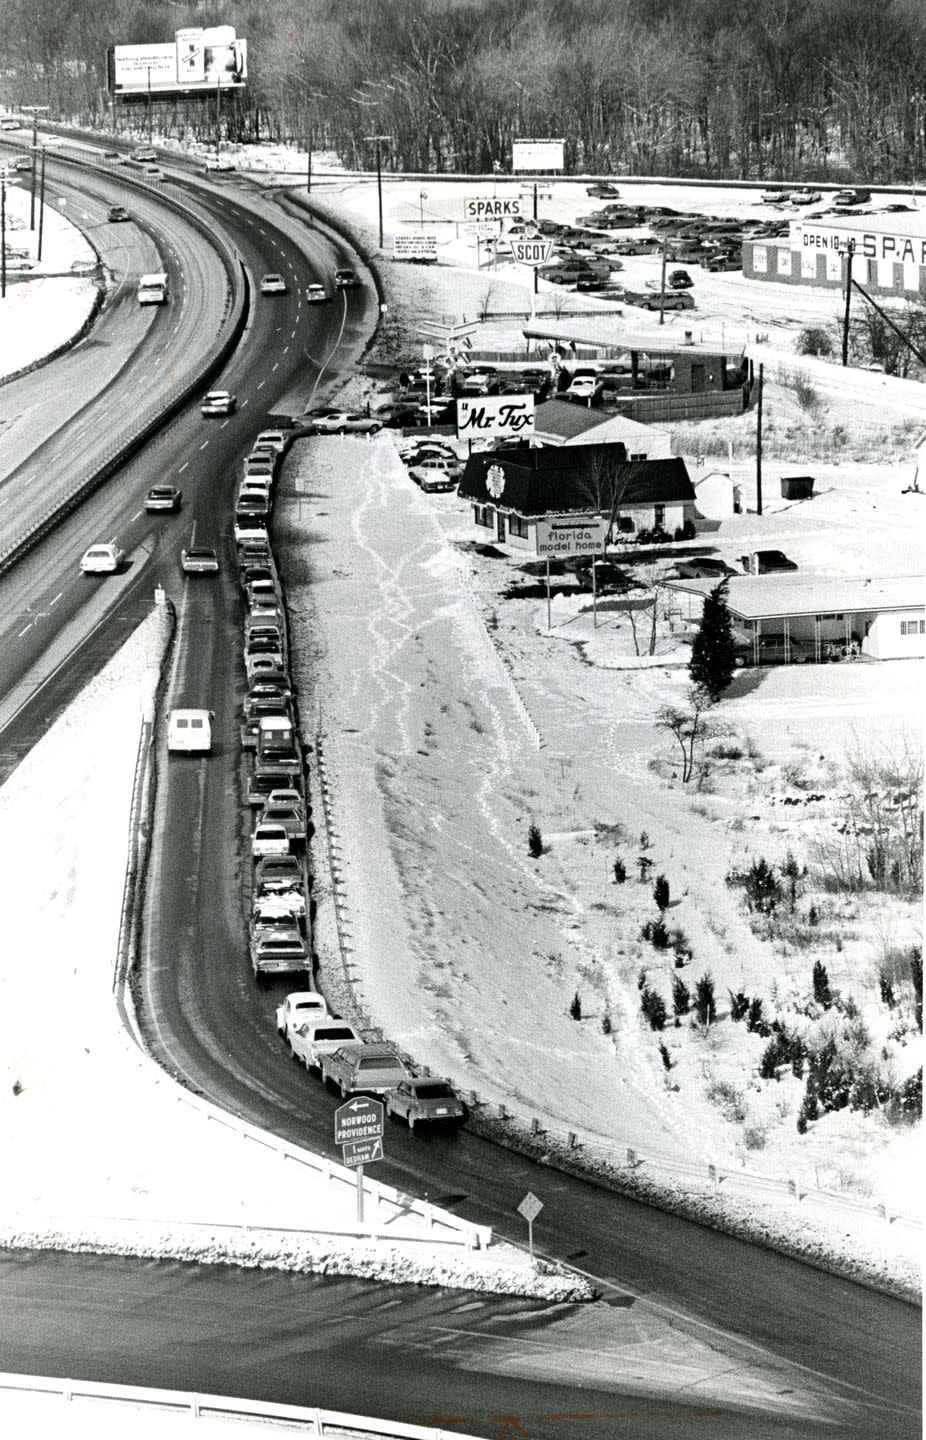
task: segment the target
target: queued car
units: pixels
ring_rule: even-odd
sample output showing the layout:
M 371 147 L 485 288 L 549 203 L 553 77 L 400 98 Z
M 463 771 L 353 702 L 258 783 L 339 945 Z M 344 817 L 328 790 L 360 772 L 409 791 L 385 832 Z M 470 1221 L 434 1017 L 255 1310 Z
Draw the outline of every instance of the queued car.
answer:
M 355 271 L 351 268 L 343 267 L 336 270 L 334 276 L 334 283 L 336 288 L 341 289 L 355 288 L 359 286 L 361 282 Z
M 276 1026 L 278 1035 L 286 1039 L 290 1032 L 312 1021 L 321 1021 L 328 1017 L 328 1009 L 326 999 L 316 991 L 300 991 L 288 995 L 282 1005 L 278 1006 L 276 1012 Z
M 181 567 L 185 574 L 211 574 L 218 573 L 219 565 L 217 554 L 213 547 L 186 547 L 181 550 Z
M 301 804 L 289 803 L 274 803 L 271 797 L 260 813 L 259 824 L 274 824 L 282 826 L 288 838 L 291 850 L 296 844 L 304 843 L 306 836 L 306 823 L 304 809 Z
M 204 417 L 217 416 L 228 416 L 235 412 L 237 403 L 235 394 L 224 390 L 217 390 L 206 393 L 201 403 L 201 413 Z
M 304 889 L 305 873 L 301 857 L 294 854 L 261 857 L 255 869 L 255 889 L 258 895 L 283 894 L 291 891 L 300 892 Z
M 305 296 L 307 302 L 311 304 L 321 304 L 328 303 L 330 298 L 324 286 L 318 283 L 313 282 L 306 287 Z
M 285 826 L 280 823 L 258 820 L 251 835 L 251 853 L 254 858 L 273 855 L 288 855 L 291 849 L 289 835 Z
M 292 1052 L 292 1058 L 310 1071 L 317 1071 L 320 1067 L 323 1057 L 346 1045 L 362 1045 L 362 1037 L 352 1025 L 333 1017 L 313 1022 L 308 1022 L 290 1030 L 286 1037 Z
M 283 276 L 277 273 L 270 273 L 263 276 L 260 282 L 260 293 L 263 295 L 284 295 L 288 293 L 288 286 Z
M 385 1110 L 388 1117 L 405 1119 L 410 1131 L 421 1125 L 447 1125 L 455 1128 L 462 1124 L 466 1117 L 466 1107 L 447 1080 L 427 1076 L 417 1076 L 403 1081 L 385 1094 Z
M 108 222 L 113 223 L 127 222 L 131 220 L 131 216 L 126 208 L 120 205 L 116 205 L 109 208 L 107 215 Z
M 113 542 L 100 542 L 88 548 L 83 555 L 80 562 L 80 570 L 83 574 L 106 573 L 117 573 L 125 560 L 125 551 Z
M 254 451 L 262 449 L 269 449 L 274 451 L 281 456 L 287 448 L 287 434 L 282 430 L 263 430 L 257 436 L 254 443 Z
M 321 1071 L 323 1082 L 340 1093 L 344 1098 L 354 1094 L 367 1094 L 381 1097 L 409 1078 L 409 1073 L 395 1046 L 388 1043 L 365 1044 L 350 1042 L 321 1057 Z
M 409 467 L 409 475 L 425 493 L 451 491 L 455 489 L 459 473 L 459 463 L 442 456 L 424 457 Z
M 279 916 L 272 919 L 255 919 L 250 926 L 249 946 L 251 961 L 255 977 L 260 984 L 266 976 L 300 972 L 310 972 L 311 960 L 306 941 L 296 917 Z
M 173 512 L 177 511 L 181 508 L 182 493 L 178 488 L 168 485 L 152 487 L 147 493 L 144 506 L 146 512 L 166 511 Z

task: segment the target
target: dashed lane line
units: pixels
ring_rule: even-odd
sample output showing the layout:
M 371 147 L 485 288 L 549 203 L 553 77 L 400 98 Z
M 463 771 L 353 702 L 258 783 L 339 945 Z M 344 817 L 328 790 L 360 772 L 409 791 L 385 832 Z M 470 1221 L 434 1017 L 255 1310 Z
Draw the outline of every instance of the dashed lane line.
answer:
M 200 451 L 204 450 L 210 444 L 210 440 L 206 440 L 199 447 Z
M 180 468 L 178 473 L 182 473 L 188 468 L 189 462 L 185 462 Z
M 59 592 L 49 603 L 49 608 L 53 607 L 63 597 L 63 592 Z

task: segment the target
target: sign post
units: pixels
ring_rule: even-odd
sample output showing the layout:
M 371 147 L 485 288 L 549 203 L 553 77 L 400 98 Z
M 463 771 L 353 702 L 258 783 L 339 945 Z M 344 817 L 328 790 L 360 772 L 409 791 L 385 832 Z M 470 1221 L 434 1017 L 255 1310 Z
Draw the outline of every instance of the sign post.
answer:
M 543 1204 L 536 1195 L 529 1191 L 517 1208 L 518 1212 L 527 1220 L 529 1236 L 529 1256 L 532 1266 L 534 1261 L 533 1240 L 533 1223 L 543 1208 Z
M 381 1102 L 365 1096 L 356 1096 L 335 1111 L 335 1143 L 341 1145 L 344 1163 L 357 1168 L 357 1220 L 360 1225 L 364 1222 L 364 1165 L 383 1159 L 384 1108 Z

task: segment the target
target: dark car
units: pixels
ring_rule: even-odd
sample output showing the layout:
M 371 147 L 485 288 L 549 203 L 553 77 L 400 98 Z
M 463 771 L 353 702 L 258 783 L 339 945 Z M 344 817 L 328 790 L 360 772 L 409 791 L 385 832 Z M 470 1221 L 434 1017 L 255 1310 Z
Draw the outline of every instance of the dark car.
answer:
M 727 576 L 737 573 L 723 561 L 712 557 L 697 557 L 677 562 L 675 568 L 678 578 L 715 578 L 722 579 Z
M 750 556 L 741 557 L 744 568 L 747 572 L 763 574 L 779 572 L 796 571 L 800 567 L 779 550 L 763 550 L 755 552 Z
M 609 182 L 599 182 L 586 187 L 586 194 L 592 198 L 599 198 L 616 199 L 620 197 L 620 191 L 615 185 Z
M 340 289 L 353 288 L 358 287 L 361 283 L 355 271 L 350 268 L 340 268 L 335 271 L 334 280 L 335 287 Z
M 118 205 L 109 208 L 107 216 L 108 221 L 112 223 L 126 222 L 132 220 L 129 212 L 123 207 Z
M 762 634 L 756 640 L 747 637 L 737 639 L 734 652 L 734 662 L 739 668 L 757 663 L 761 666 L 786 663 L 806 663 L 813 658 L 810 650 L 804 643 L 793 638 L 787 641 L 784 635 Z
M 739 270 L 743 267 L 741 258 L 731 253 L 719 252 L 709 259 L 705 259 L 703 268 L 712 273 Z
M 686 270 L 680 269 L 669 272 L 668 283 L 672 288 L 686 289 L 692 287 L 694 282 Z

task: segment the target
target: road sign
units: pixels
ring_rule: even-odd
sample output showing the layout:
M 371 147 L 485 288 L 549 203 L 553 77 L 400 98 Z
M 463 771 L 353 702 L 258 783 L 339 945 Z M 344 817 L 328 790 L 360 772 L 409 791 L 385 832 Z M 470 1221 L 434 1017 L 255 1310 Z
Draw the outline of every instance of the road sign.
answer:
M 379 1138 L 384 1134 L 384 1107 L 380 1101 L 365 1096 L 355 1096 L 348 1102 L 337 1109 L 335 1113 L 335 1144 L 342 1144 Z M 362 1159 L 352 1163 L 363 1163 Z
M 483 195 L 463 199 L 464 219 L 468 221 L 482 221 L 520 218 L 522 214 L 522 199 L 518 196 L 493 196 Z
M 604 549 L 608 526 L 607 517 L 590 514 L 550 520 L 538 519 L 535 529 L 536 553 L 540 558 L 576 556 L 600 552 Z
M 343 1158 L 345 1165 L 361 1167 L 369 1163 L 383 1159 L 383 1142 L 381 1136 L 374 1139 L 350 1142 L 342 1145 Z
M 420 322 L 417 333 L 433 338 L 452 341 L 472 334 L 479 328 L 478 323 L 460 324 L 442 324 L 438 322 Z
M 543 1208 L 543 1204 L 534 1193 L 529 1191 L 517 1208 L 518 1212 L 522 1214 L 530 1223 L 537 1217 Z
M 498 236 L 498 222 L 490 221 L 463 222 L 460 227 L 461 233 L 466 236 L 482 239 Z
M 517 263 L 534 266 L 545 264 L 551 258 L 553 247 L 552 239 L 511 239 L 512 257 Z

